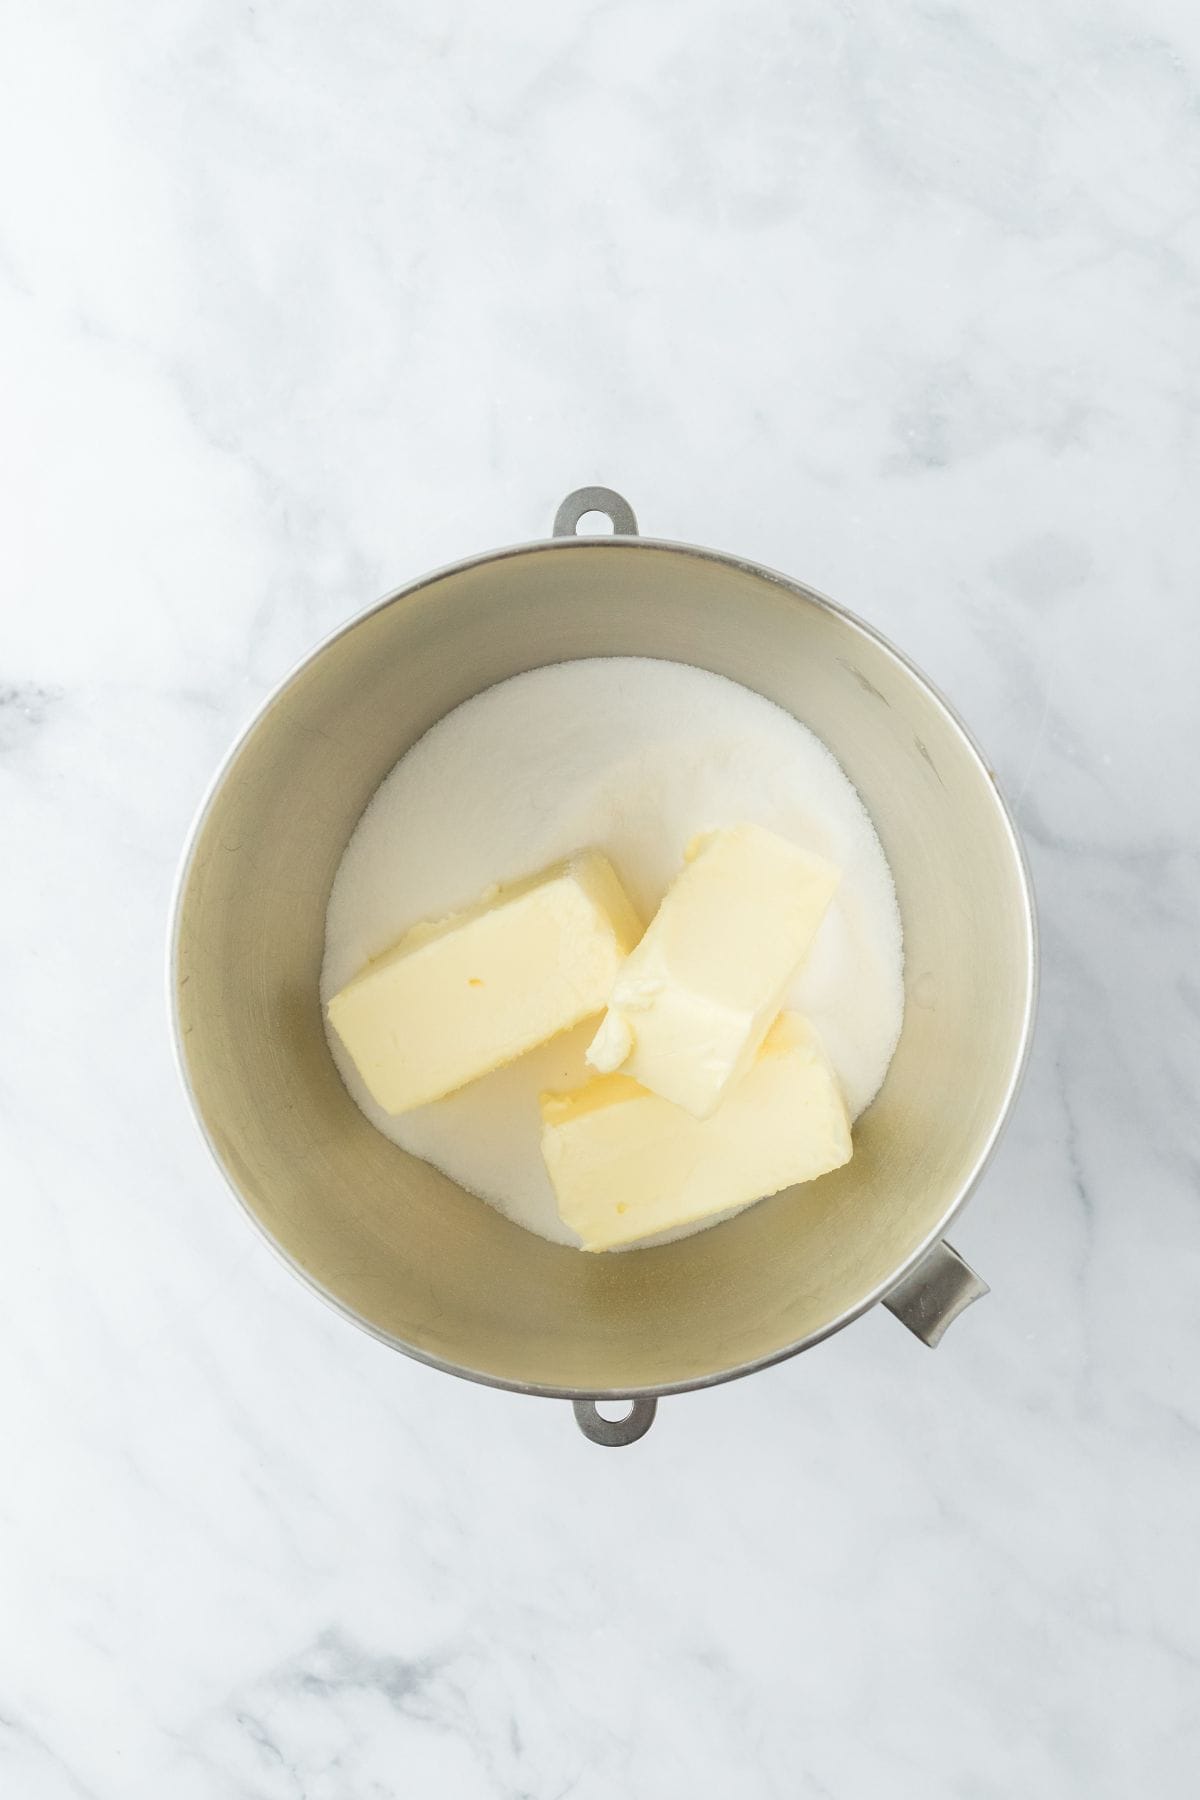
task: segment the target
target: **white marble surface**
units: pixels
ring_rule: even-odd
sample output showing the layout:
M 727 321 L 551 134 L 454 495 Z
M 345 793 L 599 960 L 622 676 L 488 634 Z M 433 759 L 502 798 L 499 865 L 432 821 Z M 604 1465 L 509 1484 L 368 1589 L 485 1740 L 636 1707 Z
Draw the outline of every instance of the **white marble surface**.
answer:
M 0 664 L 3 1004 L 0 1014 L 0 1791 L 19 1800 L 379 1800 L 379 1796 L 1046 1800 L 1192 1796 L 1200 1757 L 1200 1212 L 1195 1117 L 1200 235 L 1200 17 L 1174 0 L 818 4 L 277 4 L 16 0 L 2 22 L 0 343 L 4 453 Z M 773 1373 L 664 1406 L 652 1435 L 623 1454 L 584 1444 L 564 1408 L 453 1382 L 389 1352 L 321 1307 L 250 1232 L 195 1137 L 170 1060 L 161 981 L 167 898 L 190 813 L 228 739 L 294 657 L 381 591 L 460 553 L 542 533 L 563 491 L 594 479 L 627 491 L 648 531 L 732 548 L 805 577 L 881 625 L 951 693 L 987 746 L 1025 828 L 1044 911 L 1042 1028 L 1019 1117 L 955 1238 L 994 1286 L 932 1355 L 882 1313 Z

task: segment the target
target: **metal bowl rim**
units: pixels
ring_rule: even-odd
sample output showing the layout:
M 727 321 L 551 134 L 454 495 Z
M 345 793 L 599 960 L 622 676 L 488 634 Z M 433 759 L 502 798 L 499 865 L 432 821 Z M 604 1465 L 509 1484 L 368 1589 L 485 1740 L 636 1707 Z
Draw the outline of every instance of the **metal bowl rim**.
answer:
M 1015 821 L 977 742 L 947 698 L 912 661 L 878 630 L 821 592 L 770 567 L 714 549 L 669 539 L 610 534 L 603 536 L 538 539 L 468 556 L 418 577 L 371 604 L 339 626 L 303 655 L 265 696 L 220 763 L 201 800 L 183 850 L 172 895 L 166 976 L 175 1063 L 195 1122 L 231 1193 L 260 1235 L 290 1272 L 348 1321 L 391 1348 L 435 1370 L 497 1389 L 551 1399 L 613 1401 L 674 1395 L 734 1381 L 790 1359 L 839 1332 L 869 1310 L 920 1263 L 969 1200 L 996 1152 L 1028 1067 L 1039 985 L 1039 945 L 1032 877 Z M 819 1330 L 762 1357 L 702 1376 L 654 1386 L 585 1389 L 509 1380 L 439 1358 L 372 1324 L 299 1265 L 265 1226 L 233 1178 L 207 1127 L 188 1071 L 182 1041 L 177 974 L 183 902 L 198 840 L 224 781 L 264 717 L 298 677 L 338 641 L 382 610 L 417 597 L 447 578 L 489 563 L 550 551 L 607 553 L 613 546 L 689 556 L 730 567 L 767 582 L 829 612 L 884 653 L 933 700 L 983 774 L 1008 841 L 1019 878 L 1027 939 L 1026 986 L 1019 1047 L 994 1124 L 961 1190 L 937 1226 L 885 1280 Z

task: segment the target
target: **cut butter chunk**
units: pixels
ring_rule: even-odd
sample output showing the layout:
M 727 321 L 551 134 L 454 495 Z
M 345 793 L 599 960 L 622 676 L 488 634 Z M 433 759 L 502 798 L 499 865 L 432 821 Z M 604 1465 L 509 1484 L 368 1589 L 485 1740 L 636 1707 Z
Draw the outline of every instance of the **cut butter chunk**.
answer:
M 640 943 L 617 975 L 606 1016 L 586 1056 L 601 1073 L 620 1071 L 701 1119 L 710 1116 L 751 1064 L 820 925 L 841 877 L 831 864 L 759 826 L 743 825 L 702 836 L 689 846 L 686 865 L 668 891 Z
M 473 907 L 435 922 L 418 924 L 328 1002 L 328 1017 L 375 1101 L 389 1113 L 396 1114 L 438 1099 L 519 1056 L 603 1008 L 620 965 L 640 935 L 641 926 L 613 868 L 603 854 L 590 849 L 530 879 L 490 891 Z
M 846 1163 L 852 1155 L 850 1123 L 837 1079 L 812 1028 L 798 1014 L 783 1013 L 772 1026 L 754 1064 L 712 1118 L 701 1121 L 622 1075 L 601 1076 L 574 1093 L 542 1095 L 542 1149 L 562 1219 L 579 1234 L 585 1250 L 603 1251 L 703 1219 L 814 1178 Z

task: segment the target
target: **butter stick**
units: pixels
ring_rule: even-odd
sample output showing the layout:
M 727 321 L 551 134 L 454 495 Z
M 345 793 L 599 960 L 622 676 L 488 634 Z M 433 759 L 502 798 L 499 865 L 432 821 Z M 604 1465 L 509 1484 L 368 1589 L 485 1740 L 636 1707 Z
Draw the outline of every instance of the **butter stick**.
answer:
M 642 928 L 613 868 L 601 852 L 585 851 L 533 878 L 486 893 L 474 907 L 439 921 L 417 925 L 330 1000 L 327 1015 L 374 1100 L 391 1114 L 401 1113 L 439 1098 L 511 1061 L 603 1008 L 621 964 Z
M 542 1096 L 542 1151 L 562 1219 L 580 1236 L 584 1250 L 605 1251 L 718 1214 L 818 1176 L 847 1163 L 852 1153 L 850 1125 L 842 1093 L 816 1034 L 800 1015 L 784 1012 L 773 1025 L 754 1064 L 714 1115 L 702 1121 L 622 1075 L 601 1076 L 575 1092 Z
M 608 1012 L 586 1056 L 600 1073 L 621 1072 L 702 1119 L 710 1116 L 750 1067 L 817 932 L 841 877 L 836 867 L 762 827 L 743 825 L 705 835 L 689 847 L 686 865 L 668 891 L 642 939 L 616 976 Z

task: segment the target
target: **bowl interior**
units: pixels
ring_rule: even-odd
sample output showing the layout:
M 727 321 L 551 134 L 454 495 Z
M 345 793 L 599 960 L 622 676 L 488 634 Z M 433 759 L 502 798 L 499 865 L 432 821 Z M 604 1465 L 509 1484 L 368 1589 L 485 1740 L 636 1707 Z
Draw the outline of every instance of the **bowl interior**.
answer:
M 269 704 L 235 752 L 200 824 L 181 890 L 174 975 L 183 1061 L 202 1123 L 222 1165 L 253 1216 L 300 1272 L 362 1323 L 418 1355 L 486 1380 L 560 1393 L 602 1394 L 698 1383 L 788 1352 L 861 1310 L 942 1227 L 969 1187 L 1008 1102 L 1024 1048 L 1032 983 L 1031 926 L 1019 853 L 987 772 L 945 708 L 884 643 L 807 592 L 726 559 L 673 546 L 613 540 L 555 542 L 480 560 L 432 578 L 360 619 L 317 653 Z M 399 755 L 444 713 L 484 687 L 531 667 L 568 658 L 620 654 L 669 658 L 701 665 L 744 683 L 790 710 L 829 744 L 867 803 L 894 872 L 906 940 L 906 1022 L 884 1089 L 858 1124 L 853 1162 L 819 1182 L 773 1198 L 712 1231 L 657 1249 L 594 1258 L 535 1238 L 374 1132 L 346 1094 L 326 1048 L 317 994 L 327 896 L 343 849 L 367 800 Z

